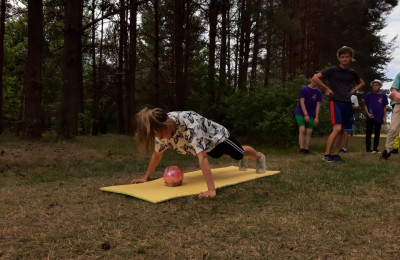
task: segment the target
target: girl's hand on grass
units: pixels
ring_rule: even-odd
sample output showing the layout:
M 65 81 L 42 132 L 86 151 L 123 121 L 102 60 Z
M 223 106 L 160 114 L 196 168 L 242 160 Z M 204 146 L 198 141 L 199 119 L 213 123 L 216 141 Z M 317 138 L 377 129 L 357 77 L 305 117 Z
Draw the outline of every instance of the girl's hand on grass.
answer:
M 139 178 L 141 179 L 135 179 L 131 181 L 131 184 L 134 184 L 147 182 L 147 179 L 143 178 Z
M 198 195 L 200 196 L 198 197 L 215 197 L 216 195 L 216 190 L 208 190 L 210 191 L 202 192 Z

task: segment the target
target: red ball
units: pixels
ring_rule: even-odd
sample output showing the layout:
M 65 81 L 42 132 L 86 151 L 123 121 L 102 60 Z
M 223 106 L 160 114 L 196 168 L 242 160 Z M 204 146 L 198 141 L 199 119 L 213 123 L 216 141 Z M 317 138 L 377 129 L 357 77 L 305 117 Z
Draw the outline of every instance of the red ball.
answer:
M 164 181 L 167 186 L 177 186 L 181 185 L 183 178 L 183 171 L 177 166 L 168 166 L 164 171 L 163 177 Z

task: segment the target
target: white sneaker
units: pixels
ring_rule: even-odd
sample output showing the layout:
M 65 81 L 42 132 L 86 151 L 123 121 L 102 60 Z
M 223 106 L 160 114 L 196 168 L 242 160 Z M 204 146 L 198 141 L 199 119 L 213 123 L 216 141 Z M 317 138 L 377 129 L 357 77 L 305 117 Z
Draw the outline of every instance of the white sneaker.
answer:
M 248 165 L 248 158 L 243 158 L 243 159 L 239 161 L 239 170 L 242 171 L 247 171 Z
M 256 172 L 257 173 L 264 173 L 266 170 L 266 162 L 265 155 L 261 153 L 259 154 L 261 154 L 261 158 L 257 161 Z

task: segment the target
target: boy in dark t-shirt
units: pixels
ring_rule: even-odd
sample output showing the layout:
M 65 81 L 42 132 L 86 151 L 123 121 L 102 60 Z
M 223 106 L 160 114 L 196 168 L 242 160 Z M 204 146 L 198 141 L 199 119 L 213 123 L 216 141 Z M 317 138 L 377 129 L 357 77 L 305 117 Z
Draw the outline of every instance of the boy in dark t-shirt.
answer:
M 351 95 L 363 87 L 365 83 L 354 70 L 350 69 L 350 63 L 354 56 L 354 49 L 343 45 L 337 52 L 337 58 L 340 65 L 331 67 L 324 71 L 315 75 L 313 79 L 316 83 L 318 85 L 326 90 L 326 95 L 329 96 L 330 114 L 333 127 L 332 131 L 328 138 L 325 154 L 323 158 L 326 162 L 341 162 L 342 160 L 338 153 L 341 147 L 344 128 L 351 128 L 353 114 L 351 100 Z M 327 79 L 329 86 L 322 82 L 323 78 Z M 355 84 L 356 88 L 352 88 Z

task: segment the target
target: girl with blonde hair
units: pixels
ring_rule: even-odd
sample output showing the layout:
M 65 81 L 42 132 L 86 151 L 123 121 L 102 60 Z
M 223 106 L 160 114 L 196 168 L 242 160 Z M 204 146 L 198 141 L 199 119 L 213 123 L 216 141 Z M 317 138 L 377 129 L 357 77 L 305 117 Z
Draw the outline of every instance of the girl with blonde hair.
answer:
M 250 146 L 241 146 L 237 140 L 233 137 L 225 127 L 206 118 L 192 111 L 186 111 L 168 112 L 159 108 L 150 109 L 144 108 L 136 115 L 137 129 L 137 134 L 139 141 L 139 150 L 149 153 L 154 150 L 144 177 L 139 179 L 135 179 L 130 183 L 142 183 L 148 180 L 163 157 L 163 152 L 169 148 L 173 149 L 180 154 L 191 154 L 198 157 L 200 167 L 207 184 L 208 190 L 200 193 L 198 197 L 214 197 L 216 193 L 213 176 L 211 170 L 207 157 L 208 155 L 214 158 L 218 158 L 224 155 L 228 155 L 236 160 L 240 160 L 239 165 L 239 170 L 247 170 L 247 158 L 257 161 L 256 173 L 263 173 L 266 169 L 265 156 Z

